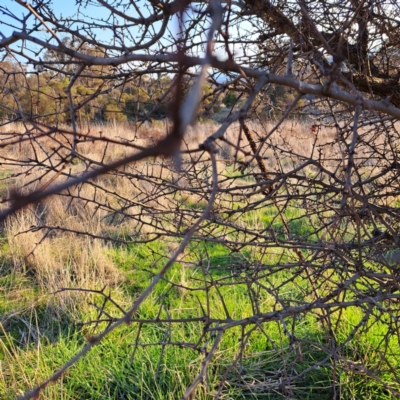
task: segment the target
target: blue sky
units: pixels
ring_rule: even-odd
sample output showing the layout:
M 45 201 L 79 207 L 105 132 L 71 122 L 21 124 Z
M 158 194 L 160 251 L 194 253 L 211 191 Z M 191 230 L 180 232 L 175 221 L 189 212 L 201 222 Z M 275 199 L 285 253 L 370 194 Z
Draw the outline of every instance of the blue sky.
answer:
M 75 0 L 52 0 L 50 4 L 53 11 L 56 16 L 65 18 L 76 14 L 78 7 Z M 87 7 L 81 7 L 81 11 L 90 18 L 94 18 L 98 20 L 109 18 L 110 12 L 103 6 L 98 6 L 90 5 Z M 10 12 L 15 14 L 19 18 L 28 14 L 28 10 L 13 0 L 0 0 L 0 6 L 7 8 Z M 2 16 L 0 13 L 0 32 L 6 37 L 10 36 L 14 30 L 21 30 L 21 23 L 14 28 L 6 25 L 5 23 L 16 24 L 10 16 L 4 15 L 4 10 Z M 113 38 L 113 34 L 111 30 L 104 30 L 96 29 L 97 39 L 107 42 Z M 141 11 L 145 16 L 149 15 L 145 6 L 146 2 L 142 0 L 136 0 L 136 4 L 140 6 Z M 49 35 L 43 27 L 42 31 L 35 32 L 34 36 L 43 39 L 48 38 Z M 169 25 L 173 35 L 177 27 L 177 21 L 174 18 Z M 225 51 L 217 49 L 215 52 L 218 56 L 225 57 Z M 134 36 L 138 36 L 138 29 L 132 26 L 130 29 Z M 167 46 L 170 43 L 166 37 L 160 40 Z M 129 12 L 133 16 L 138 17 L 136 12 L 132 7 Z M 36 18 L 30 17 L 31 25 Z M 33 49 L 36 45 L 30 44 L 29 47 Z M 20 43 L 12 45 L 15 46 L 20 46 Z M 203 55 L 200 51 L 199 55 Z
M 50 6 L 52 10 L 57 18 L 63 17 L 64 18 L 71 17 L 76 14 L 78 7 L 75 0 L 52 0 Z M 90 5 L 86 7 L 80 7 L 81 15 L 79 15 L 79 19 L 85 18 L 81 14 L 88 16 L 87 20 L 89 23 L 87 27 L 90 27 L 90 20 L 93 18 L 101 23 L 101 20 L 109 20 L 110 12 L 106 7 L 99 5 Z M 3 14 L 0 13 L 0 33 L 6 37 L 9 37 L 13 31 L 21 29 L 21 23 L 17 22 L 3 11 Z M 6 8 L 17 17 L 20 18 L 28 14 L 28 10 L 13 0 L 0 0 L 0 6 Z M 95 33 L 100 41 L 107 42 L 114 38 L 114 34 L 112 30 L 108 29 L 101 29 L 97 28 Z M 136 5 L 140 5 L 140 10 L 146 18 L 149 14 L 148 10 L 146 6 L 146 2 L 142 0 L 136 0 Z M 43 26 L 40 30 L 35 32 L 34 36 L 44 40 L 50 36 Z M 140 39 L 141 34 L 136 26 L 131 26 L 129 29 L 132 35 L 138 39 Z M 169 28 L 174 36 L 177 26 L 177 22 L 174 17 L 169 24 Z M 127 12 L 134 17 L 139 17 L 136 11 L 133 7 Z M 171 43 L 165 36 L 161 41 L 167 46 Z M 160 26 L 161 22 L 157 22 L 153 25 L 156 29 Z M 31 24 L 36 20 L 32 15 L 29 20 Z M 128 39 L 128 46 L 134 43 Z M 82 24 L 78 22 L 77 27 L 81 28 Z M 114 15 L 113 18 L 122 20 L 119 17 Z M 14 27 L 6 25 L 8 24 L 14 24 Z M 82 28 L 80 33 L 85 34 Z M 35 47 L 31 43 L 30 48 Z M 103 23 L 107 26 L 107 21 Z M 54 27 L 50 24 L 48 25 L 52 28 Z
M 54 14 L 58 17 L 69 17 L 76 13 L 78 7 L 76 4 L 75 0 L 52 0 L 51 3 Z M 25 15 L 29 12 L 22 6 L 17 3 L 13 0 L 0 0 L 0 6 L 7 8 L 19 18 Z M 81 9 L 91 17 L 94 17 L 99 19 L 108 17 L 109 11 L 101 6 L 89 6 Z M 4 14 L 0 14 L 0 32 L 5 36 L 10 36 L 15 29 L 4 24 L 3 22 L 8 23 L 13 23 L 13 19 L 3 13 Z M 30 0 L 29 3 L 33 3 Z

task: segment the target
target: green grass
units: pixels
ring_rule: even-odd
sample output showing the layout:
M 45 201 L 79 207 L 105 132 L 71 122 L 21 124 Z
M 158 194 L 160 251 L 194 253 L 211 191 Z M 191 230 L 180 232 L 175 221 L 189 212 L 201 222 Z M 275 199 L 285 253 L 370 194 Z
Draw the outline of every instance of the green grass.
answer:
M 12 178 L 10 178 L 12 175 L 12 171 L 6 170 L 0 170 L 0 201 L 3 198 L 7 197 L 8 189 L 9 188 L 11 183 L 12 183 Z
M 87 356 L 77 363 L 62 379 L 45 391 L 45 398 L 72 398 L 93 399 L 125 398 L 172 399 L 179 398 L 198 372 L 202 357 L 196 352 L 184 347 L 172 346 L 166 347 L 162 354 L 160 346 L 139 347 L 132 362 L 131 360 L 132 348 L 137 332 L 137 325 L 127 327 L 123 327 L 109 336 Z M 60 329 L 56 344 L 46 336 L 42 336 L 39 343 L 33 343 L 23 348 L 17 346 L 9 333 L 5 338 L 5 362 L 7 374 L 0 388 L 0 393 L 4 399 L 14 398 L 16 394 L 27 389 L 29 385 L 42 379 L 58 368 L 77 352 L 84 343 L 84 331 L 71 332 L 68 328 Z M 264 374 L 269 371 L 273 377 L 273 371 L 281 369 L 284 363 L 292 362 L 300 370 L 322 356 L 318 353 L 308 352 L 307 357 L 300 362 L 295 361 L 296 354 L 285 344 L 285 350 L 271 350 L 273 345 L 261 336 L 254 334 L 250 336 L 249 347 L 246 351 L 245 372 L 247 379 Z M 230 358 L 239 352 L 241 329 L 231 329 L 225 336 L 215 357 L 215 363 L 209 376 L 211 389 L 218 386 L 219 377 L 224 371 Z M 244 317 L 251 314 L 251 309 L 245 300 L 245 291 L 238 286 L 230 295 L 227 305 L 233 319 Z M 170 293 L 170 301 L 169 310 L 171 317 L 188 316 L 187 309 L 191 309 L 192 314 L 199 315 L 201 310 L 193 295 L 185 298 L 185 310 L 180 310 L 179 298 Z M 172 340 L 179 342 L 194 341 L 203 327 L 198 323 L 190 323 L 174 327 Z M 168 327 L 162 324 L 145 326 L 141 336 L 140 344 L 147 345 L 163 340 L 168 332 Z M 153 318 L 158 313 L 157 296 L 153 296 L 140 312 L 140 317 Z M 227 389 L 225 394 L 237 398 L 258 398 L 256 393 L 245 393 L 232 387 Z M 224 312 L 214 292 L 211 298 L 214 306 L 213 317 L 224 317 Z M 278 324 L 271 324 L 268 329 L 268 334 L 278 344 L 281 336 Z M 320 370 L 317 377 L 308 378 L 328 382 L 330 376 Z M 236 377 L 233 373 L 230 380 L 235 383 Z M 208 398 L 200 393 L 198 398 Z M 7 384 L 11 384 L 11 391 Z
M 316 368 L 312 367 L 326 358 L 326 351 L 333 343 L 321 321 L 312 312 L 284 320 L 289 329 L 293 328 L 297 341 L 291 343 L 280 320 L 261 324 L 263 332 L 250 323 L 243 331 L 239 326 L 226 330 L 208 372 L 206 381 L 200 384 L 195 399 L 211 399 L 217 393 L 222 375 L 226 380 L 221 399 L 331 399 L 335 390 L 345 399 L 393 399 L 384 384 L 391 384 L 391 374 L 382 363 L 379 351 L 382 346 L 381 337 L 387 333 L 388 324 L 376 319 L 339 350 L 340 355 L 369 366 L 380 367 L 382 383 L 369 377 L 365 372 L 353 370 L 346 373 L 329 359 Z M 141 325 L 137 351 L 134 346 L 139 328 L 139 323 L 121 327 L 109 335 L 60 379 L 43 392 L 44 399 L 179 399 L 199 372 L 205 355 L 188 346 L 197 342 L 204 328 L 203 322 L 167 323 L 154 322 Z M 37 288 L 34 278 L 14 269 L 5 237 L 1 239 L 0 272 L 0 360 L 0 399 L 13 399 L 49 376 L 79 351 L 86 342 L 86 338 L 104 329 L 105 323 L 96 326 L 79 323 L 97 319 L 98 311 L 92 304 L 102 305 L 103 298 L 99 295 L 83 296 L 80 302 L 61 307 L 52 295 Z M 280 308 L 269 293 L 247 279 L 246 265 L 254 259 L 272 266 L 278 259 L 245 249 L 234 253 L 221 243 L 193 242 L 188 247 L 186 257 L 174 265 L 135 315 L 139 319 L 173 318 L 178 319 L 201 317 L 208 306 L 211 318 L 240 320 L 254 316 L 254 295 L 261 314 Z M 124 309 L 128 309 L 137 296 L 149 283 L 177 244 L 160 241 L 143 244 L 111 247 L 105 250 L 123 276 L 119 285 L 110 289 L 113 297 Z M 337 346 L 345 342 L 353 327 L 360 323 L 363 314 L 360 308 L 349 307 L 341 314 L 336 336 Z M 281 297 L 291 304 L 295 301 L 308 301 L 309 281 L 300 277 L 282 287 Z M 272 207 L 248 213 L 246 222 L 249 226 L 260 223 L 273 225 L 277 229 L 281 223 Z M 285 211 L 290 214 L 292 234 L 308 236 L 309 230 L 300 210 L 289 208 Z M 260 284 L 278 287 L 290 277 L 291 271 L 280 271 L 258 279 Z M 398 367 L 400 358 L 396 336 L 388 345 L 391 351 L 390 362 Z M 271 386 L 271 382 L 284 382 L 288 374 L 301 377 L 284 390 L 279 385 Z M 123 313 L 110 303 L 106 303 L 105 311 L 117 319 Z M 214 338 L 208 333 L 200 343 L 209 349 Z M 200 289 L 205 281 L 214 283 L 207 292 Z M 233 364 L 239 355 L 241 360 L 240 374 L 238 365 Z M 289 250 L 281 262 L 291 261 Z M 159 342 L 171 342 L 175 345 L 159 346 Z

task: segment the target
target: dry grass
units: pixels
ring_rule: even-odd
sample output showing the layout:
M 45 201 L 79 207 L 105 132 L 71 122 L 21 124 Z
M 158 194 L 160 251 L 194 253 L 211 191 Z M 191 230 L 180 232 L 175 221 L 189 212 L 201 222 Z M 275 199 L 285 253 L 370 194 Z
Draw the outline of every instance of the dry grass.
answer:
M 72 232 L 45 229 L 34 229 L 41 226 L 61 227 L 73 231 L 84 231 L 93 235 L 98 235 L 103 232 L 104 226 L 102 219 L 105 213 L 100 211 L 95 213 L 93 205 L 87 205 L 85 201 L 77 198 L 71 203 L 68 197 L 55 196 L 36 206 L 30 206 L 7 219 L 4 228 L 9 247 L 9 255 L 16 270 L 33 277 L 40 288 L 45 292 L 54 292 L 62 288 L 80 287 L 91 288 L 100 288 L 106 285 L 115 286 L 120 282 L 121 276 L 109 255 L 109 246 L 103 241 L 86 236 L 79 236 Z M 17 186 L 23 186 L 26 182 L 36 178 L 40 175 L 40 170 L 28 176 L 22 176 L 13 183 Z M 88 185 L 84 185 L 79 192 L 83 198 L 93 198 L 94 188 Z M 77 295 L 67 292 L 56 298 L 63 302 L 70 302 Z M 105 201 L 105 196 L 97 196 L 99 201 Z
M 95 124 L 84 126 L 81 133 L 97 138 L 110 138 L 121 142 L 118 144 L 108 144 L 104 141 L 83 140 L 78 143 L 77 150 L 79 154 L 90 160 L 108 162 L 124 156 L 131 151 L 125 144 L 130 143 L 139 146 L 147 146 L 164 137 L 168 127 L 159 121 L 143 124 L 139 128 L 132 124 L 127 123 Z M 323 128 L 313 133 L 311 129 L 311 124 L 294 121 L 285 121 L 269 139 L 264 146 L 265 150 L 264 156 L 272 158 L 271 146 L 283 146 L 297 154 L 307 157 L 311 154 L 313 144 L 322 145 L 334 138 L 334 131 Z M 47 154 L 42 149 L 48 150 L 58 144 L 61 148 L 60 155 L 68 155 L 72 141 L 72 135 L 53 134 L 50 138 L 46 137 L 38 139 L 42 147 L 29 141 L 25 141 L 21 144 L 6 147 L 5 153 L 9 158 L 29 160 L 35 157 L 35 148 L 40 161 L 46 160 Z M 210 123 L 204 123 L 189 127 L 185 137 L 184 147 L 195 148 L 218 129 L 218 125 Z M 6 138 L 19 138 L 21 134 L 28 131 L 22 124 L 11 124 L 0 127 L 0 135 Z M 247 123 L 251 131 L 259 138 L 263 137 L 274 125 L 270 123 L 261 124 L 251 121 Z M 236 144 L 238 139 L 239 125 L 234 123 L 226 132 L 225 137 L 232 143 Z M 233 149 L 229 149 L 227 145 L 217 143 L 221 148 L 221 153 L 226 156 L 233 155 Z M 27 129 L 34 135 L 41 133 L 36 129 Z M 247 147 L 246 139 L 242 138 L 241 146 Z M 69 127 L 63 128 L 70 131 Z
M 59 230 L 30 229 L 39 226 L 62 227 L 71 231 L 87 232 L 92 235 L 120 237 L 150 234 L 155 230 L 148 223 L 151 217 L 142 214 L 141 219 L 145 224 L 139 223 L 137 219 L 122 218 L 118 213 L 126 198 L 137 203 L 123 213 L 128 216 L 140 214 L 141 201 L 156 211 L 167 212 L 171 209 L 170 198 L 162 196 L 157 197 L 157 179 L 169 179 L 176 173 L 172 160 L 157 159 L 153 161 L 145 161 L 132 166 L 132 171 L 139 176 L 149 177 L 150 181 L 133 179 L 119 175 L 108 175 L 96 179 L 97 190 L 93 185 L 83 185 L 70 191 L 74 198 L 54 196 L 36 207 L 31 207 L 8 219 L 5 229 L 14 265 L 26 272 L 33 274 L 39 285 L 44 290 L 53 292 L 63 287 L 95 287 L 118 284 L 120 277 L 116 267 L 108 256 L 108 246 L 104 241 Z M 58 182 L 67 179 L 69 174 L 78 174 L 85 169 L 88 161 L 107 162 L 123 157 L 134 150 L 125 146 L 128 141 L 136 145 L 147 146 L 165 135 L 167 127 L 159 122 L 143 124 L 139 129 L 129 124 L 92 124 L 84 127 L 83 132 L 93 137 L 117 139 L 121 144 L 108 143 L 100 140 L 78 142 L 77 150 L 81 158 L 72 160 L 57 179 Z M 291 168 L 289 152 L 308 158 L 316 150 L 313 146 L 326 144 L 334 138 L 333 132 L 323 129 L 313 132 L 310 125 L 286 120 L 264 145 L 262 154 L 271 170 Z M 71 135 L 53 134 L 48 137 L 42 137 L 35 142 L 29 141 L 6 147 L 2 156 L 12 160 L 27 160 L 36 159 L 32 166 L 40 162 L 48 169 L 70 154 Z M 37 189 L 51 181 L 54 170 L 43 176 L 43 167 L 31 168 L 31 162 L 15 167 L 13 162 L 7 162 L 0 166 L 3 170 L 19 174 L 11 183 L 27 191 Z M 215 124 L 208 123 L 190 127 L 187 132 L 185 146 L 194 149 L 219 127 Z M 233 148 L 221 142 L 219 167 L 221 173 L 225 171 L 230 159 L 235 156 Z M 1 126 L 2 137 L 17 138 L 27 129 L 21 124 Z M 249 122 L 249 127 L 255 137 L 262 138 L 274 125 Z M 240 129 L 238 124 L 231 126 L 224 135 L 230 143 L 237 143 Z M 173 201 L 181 200 L 185 204 L 201 204 L 205 201 L 195 194 L 180 200 L 178 191 Z M 240 147 L 248 152 L 248 143 L 243 136 Z M 59 148 L 56 156 L 47 157 L 57 144 Z M 143 193 L 155 193 L 154 197 L 143 198 Z M 338 148 L 332 151 L 331 158 L 337 158 Z M 191 164 L 188 155 L 181 166 L 184 170 L 186 161 Z M 31 129 L 32 135 L 37 135 L 39 131 Z M 254 220 L 253 227 L 257 228 L 259 223 Z M 111 215 L 108 210 L 116 210 Z M 97 206 L 107 204 L 105 208 Z
M 108 285 L 115 286 L 119 281 L 120 274 L 108 255 L 107 246 L 99 240 L 86 237 L 79 237 L 72 233 L 65 232 L 53 234 L 47 230 L 35 230 L 29 229 L 37 224 L 37 217 L 31 209 L 26 209 L 6 221 L 6 232 L 9 244 L 9 253 L 12 258 L 12 263 L 18 271 L 34 276 L 35 280 L 40 287 L 47 292 L 54 292 L 63 288 L 83 287 L 90 288 L 98 288 Z M 53 219 L 57 216 L 47 210 Z M 90 229 L 91 223 L 86 223 L 86 229 Z M 58 297 L 65 302 L 66 297 Z
M 125 174 L 113 173 L 99 177 L 93 182 L 69 190 L 68 194 L 54 196 L 35 206 L 31 206 L 8 218 L 4 228 L 10 261 L 17 274 L 36 283 L 42 297 L 64 287 L 87 288 L 100 288 L 106 285 L 119 287 L 115 292 L 122 293 L 129 284 L 129 296 L 122 296 L 124 304 L 130 304 L 133 295 L 154 265 L 177 246 L 177 240 L 173 234 L 185 232 L 207 205 L 207 185 L 210 181 L 208 159 L 204 156 L 194 165 L 201 173 L 193 175 L 193 169 L 186 175 L 199 153 L 184 156 L 179 172 L 171 159 L 151 159 L 126 167 Z M 288 120 L 264 143 L 262 154 L 268 169 L 273 172 L 289 171 L 312 156 L 314 160 L 318 160 L 318 148 L 325 152 L 323 163 L 326 168 L 343 173 L 338 167 L 345 162 L 345 152 L 334 132 L 328 129 L 313 130 L 310 125 Z M 109 162 L 136 150 L 125 146 L 127 139 L 142 146 L 150 145 L 165 134 L 165 126 L 158 124 L 147 124 L 138 129 L 128 124 L 88 125 L 85 132 L 90 135 L 120 140 L 121 144 L 107 144 L 101 141 L 81 141 L 77 147 L 79 155 L 68 163 L 56 182 L 67 179 L 69 174 L 77 174 L 88 168 L 88 161 Z M 0 167 L 5 172 L 19 175 L 3 182 L 14 185 L 26 191 L 43 187 L 56 173 L 50 166 L 69 154 L 69 136 L 58 135 L 39 139 L 36 143 L 26 142 L 21 145 L 8 146 L 0 156 L 15 160 L 23 159 L 28 161 L 26 165 L 15 166 L 12 161 L 7 161 Z M 173 291 L 161 287 L 156 301 L 150 301 L 144 307 L 158 307 L 158 300 L 169 294 L 174 302 L 171 311 L 196 310 L 198 298 L 187 289 L 196 281 L 195 272 L 186 266 L 190 257 L 205 257 L 207 270 L 217 263 L 216 275 L 223 283 L 224 259 L 236 266 L 236 259 L 212 243 L 199 244 L 195 249 L 189 249 L 173 272 L 176 285 Z M 256 182 L 252 172 L 257 172 L 257 163 L 253 161 L 243 174 L 239 170 L 240 164 L 250 152 L 249 144 L 243 136 L 236 165 L 232 163 L 237 151 L 222 141 L 217 143 L 220 148 L 218 164 L 221 181 L 245 198 L 248 193 L 256 200 L 265 198 L 262 193 L 255 194 L 247 187 Z M 267 202 L 229 222 L 242 229 L 244 233 L 222 224 L 210 234 L 231 241 L 249 240 L 246 231 L 264 232 L 270 226 L 279 233 L 283 223 L 279 215 L 280 200 Z M 261 260 L 267 264 L 286 263 L 285 259 L 296 260 L 297 254 L 293 250 L 273 246 L 261 250 L 254 247 L 242 253 L 251 260 Z M 290 205 L 284 209 L 282 218 L 294 223 L 291 229 L 300 235 L 307 235 L 307 223 L 316 226 L 321 222 L 317 213 L 307 217 L 302 209 Z M 253 313 L 241 287 L 232 285 L 226 298 L 227 306 L 243 318 Z M 163 228 L 171 233 L 148 245 L 123 246 L 111 250 L 106 241 L 94 238 L 98 236 L 132 240 L 151 237 L 153 232 L 163 232 Z M 186 147 L 194 149 L 219 127 L 209 123 L 192 127 L 187 132 Z M 33 384 L 24 360 L 15 370 L 22 371 L 22 377 L 9 366 L 11 378 L 0 377 L 5 382 L 14 382 L 12 386 L 19 387 L 21 379 L 26 387 Z M 71 306 L 81 307 L 83 294 L 64 292 L 54 299 L 62 312 Z M 241 205 L 239 200 L 220 191 L 214 207 L 223 214 Z M 18 317 L 29 329 L 25 339 L 40 337 L 41 326 L 28 314 Z M 259 142 L 273 126 L 249 122 L 248 126 Z M 226 132 L 226 139 L 231 143 L 238 143 L 239 125 L 234 125 Z M 265 376 L 265 370 L 281 370 L 281 366 L 271 358 L 271 352 L 267 363 L 258 367 Z M 124 337 L 123 333 L 118 340 L 110 339 L 111 357 L 116 354 Z M 268 310 L 274 307 L 275 298 L 267 293 L 261 304 Z M 16 125 L 3 134 L 11 138 L 23 131 L 24 127 Z M 171 361 L 169 365 L 183 364 L 182 371 L 188 371 L 187 362 L 180 357 Z M 60 148 L 56 156 L 49 160 L 47 154 L 56 143 Z M 317 173 L 311 166 L 299 172 L 310 176 Z M 113 362 L 102 355 L 101 359 L 107 371 Z M 239 345 L 235 335 L 226 354 Z M 99 372 L 98 361 L 92 364 L 97 376 L 103 377 L 103 371 Z M 320 328 L 313 316 L 310 324 L 317 332 Z M 61 389 L 57 388 L 48 398 L 58 398 Z M 271 324 L 269 334 L 282 338 Z M 178 211 L 181 215 L 182 229 L 178 231 Z M 12 352 L 6 357 L 17 365 Z M 277 276 L 275 288 L 283 285 Z M 258 354 L 256 345 L 251 350 L 252 354 Z M 309 386 L 315 388 L 315 381 L 309 381 Z M 75 375 L 80 379 L 87 371 Z M 224 314 L 222 308 L 217 313 L 219 317 Z M 32 369 L 36 368 L 36 358 L 32 363 Z M 55 368 L 65 363 L 63 358 Z M 142 371 L 142 359 L 137 371 Z M 329 279 L 320 274 L 321 281 Z M 38 158 L 30 165 L 29 159 Z M 88 235 L 77 235 L 78 230 Z M 183 323 L 178 329 L 186 330 Z M 127 375 L 122 368 L 121 377 Z M 332 216 L 324 211 L 325 218 Z M 92 319 L 92 315 L 87 314 L 86 319 Z M 21 359 L 26 355 L 20 350 Z M 374 166 L 366 166 L 366 172 Z M 3 189 L 6 198 L 8 188 Z M 21 299 L 24 293 L 16 293 Z M 142 337 L 149 338 L 147 331 Z M 101 381 L 100 388 L 107 386 Z M 191 191 L 201 187 L 205 190 Z M 208 233 L 204 228 L 201 235 Z M 325 290 L 323 284 L 318 290 Z M 197 327 L 192 332 L 198 334 Z

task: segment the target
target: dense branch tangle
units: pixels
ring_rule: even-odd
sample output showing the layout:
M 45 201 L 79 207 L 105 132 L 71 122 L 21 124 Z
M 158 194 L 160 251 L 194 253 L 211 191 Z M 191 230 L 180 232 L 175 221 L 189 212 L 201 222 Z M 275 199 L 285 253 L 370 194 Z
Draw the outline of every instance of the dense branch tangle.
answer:
M 381 396 L 397 396 L 400 382 L 397 375 L 399 327 L 399 129 L 399 7 L 396 2 L 384 1 L 194 1 L 78 1 L 74 16 L 60 17 L 49 1 L 16 2 L 0 8 L 6 17 L 1 28 L 1 129 L 0 176 L 5 185 L 1 192 L 3 229 L 10 238 L 15 223 L 21 227 L 13 243 L 25 235 L 37 240 L 20 261 L 36 270 L 35 255 L 42 244 L 66 237 L 127 249 L 144 246 L 154 260 L 148 267 L 130 266 L 132 271 L 152 278 L 136 292 L 134 304 L 122 307 L 97 281 L 81 287 L 71 276 L 69 288 L 53 286 L 49 279 L 41 284 L 50 290 L 91 292 L 98 301 L 96 319 L 81 322 L 94 327 L 86 345 L 72 360 L 22 399 L 37 395 L 116 328 L 126 323 L 136 333 L 132 357 L 138 357 L 140 347 L 160 347 L 158 374 L 166 346 L 187 348 L 203 358 L 191 384 L 180 394 L 185 398 L 201 394 L 199 388 L 218 399 L 233 390 L 254 396 L 275 393 L 287 398 L 296 396 L 296 387 L 318 379 L 321 367 L 325 370 L 323 389 L 332 397 L 350 396 L 342 375 L 377 383 Z M 166 291 L 157 299 L 158 311 L 153 315 L 140 315 L 149 295 L 162 283 Z M 170 299 L 176 292 L 197 300 L 190 312 L 171 308 Z M 143 332 L 153 325 L 166 335 L 156 343 L 146 343 Z M 231 355 L 219 363 L 217 355 L 233 336 L 238 343 Z M 377 330 L 376 354 L 368 354 L 368 332 Z M 191 334 L 178 340 L 174 337 L 182 323 Z M 217 385 L 209 383 L 209 365 L 217 378 Z M 274 350 L 275 362 L 267 355 Z M 251 342 L 264 343 L 252 348 Z

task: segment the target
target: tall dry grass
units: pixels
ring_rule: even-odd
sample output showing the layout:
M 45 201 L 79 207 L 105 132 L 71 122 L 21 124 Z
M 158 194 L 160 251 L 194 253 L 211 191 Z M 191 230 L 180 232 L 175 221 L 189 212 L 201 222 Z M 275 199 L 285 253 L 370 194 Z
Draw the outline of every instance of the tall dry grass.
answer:
M 145 201 L 148 206 L 159 212 L 169 212 L 171 200 L 166 197 L 143 198 L 143 194 L 156 190 L 155 184 L 144 180 L 137 181 L 117 174 L 99 177 L 94 185 L 83 185 L 70 191 L 68 196 L 53 196 L 37 206 L 31 206 L 8 218 L 4 228 L 13 265 L 20 270 L 33 276 L 43 290 L 53 292 L 65 287 L 102 287 L 106 285 L 117 285 L 120 278 L 117 268 L 109 256 L 108 243 L 89 235 L 121 237 L 128 235 L 153 233 L 152 225 L 139 223 L 137 219 L 121 218 L 118 212 L 125 199 L 138 203 L 123 213 L 137 215 L 140 211 L 141 201 Z M 37 189 L 51 180 L 54 170 L 44 176 L 43 172 L 60 162 L 70 154 L 72 135 L 58 133 L 32 141 L 26 141 L 6 147 L 1 156 L 10 161 L 1 164 L 1 169 L 16 177 L 4 181 L 10 185 L 3 188 L 3 197 L 7 197 L 9 188 L 16 186 L 26 191 Z M 141 146 L 148 146 L 166 134 L 167 125 L 162 123 L 144 124 L 138 129 L 129 123 L 119 124 L 87 124 L 82 132 L 93 137 L 118 139 L 120 144 L 99 141 L 80 141 L 76 148 L 81 158 L 72 160 L 57 179 L 57 182 L 67 179 L 69 175 L 79 174 L 92 162 L 110 162 L 136 150 L 127 147 L 126 142 Z M 332 140 L 332 133 L 328 130 L 312 131 L 310 125 L 287 120 L 266 142 L 262 154 L 271 170 L 278 167 L 277 151 L 285 149 L 284 157 L 290 160 L 290 152 L 309 158 L 316 143 L 322 144 Z M 155 160 L 141 162 L 132 167 L 135 173 L 142 176 L 170 179 L 175 172 L 173 162 L 169 160 Z M 186 135 L 184 144 L 186 148 L 194 149 L 219 127 L 215 124 L 207 123 L 190 127 Z M 235 149 L 221 141 L 220 145 L 220 172 L 224 171 L 231 158 L 235 156 Z M 1 136 L 11 140 L 26 132 L 26 126 L 18 124 L 1 127 Z M 249 128 L 259 141 L 274 125 L 249 122 Z M 225 135 L 228 142 L 237 144 L 240 128 L 237 124 L 231 126 Z M 201 204 L 202 199 L 192 194 L 192 198 L 185 199 L 186 203 Z M 243 136 L 240 147 L 248 151 L 248 144 Z M 65 230 L 49 229 L 36 229 L 41 226 L 61 227 Z M 31 128 L 31 136 L 39 135 L 40 131 Z M 147 215 L 141 215 L 142 221 L 151 221 Z M 55 155 L 49 157 L 56 145 L 58 149 Z M 85 237 L 73 232 L 87 232 Z M 11 160 L 23 160 L 19 164 Z
M 32 277 L 44 292 L 55 292 L 63 288 L 95 288 L 100 289 L 106 285 L 115 286 L 120 283 L 120 275 L 109 254 L 109 249 L 107 245 L 98 239 L 78 236 L 74 233 L 64 232 L 52 232 L 48 230 L 36 230 L 31 228 L 39 223 L 37 216 L 33 209 L 25 209 L 6 221 L 5 230 L 9 245 L 9 255 L 16 271 Z M 61 213 L 55 202 L 47 207 L 48 219 L 53 219 L 66 217 L 66 213 Z M 68 302 L 77 295 L 69 292 L 57 297 L 61 302 Z M 66 225 L 72 226 L 78 223 L 69 216 L 67 218 L 58 220 L 59 225 L 62 220 Z M 89 230 L 93 227 L 93 221 L 87 221 L 85 228 Z
M 85 124 L 80 132 L 83 134 L 77 146 L 77 152 L 89 160 L 108 162 L 124 156 L 134 149 L 125 146 L 129 143 L 144 147 L 152 144 L 166 135 L 166 130 L 171 128 L 168 124 L 160 121 L 150 123 L 146 122 L 138 127 L 130 123 L 99 123 Z M 314 145 L 323 145 L 335 138 L 334 130 L 322 128 L 313 133 L 310 123 L 305 123 L 294 120 L 286 120 L 271 136 L 264 145 L 264 156 L 273 159 L 270 147 L 283 147 L 305 157 L 310 156 Z M 45 161 L 48 155 L 43 151 L 53 147 L 56 143 L 65 148 L 60 151 L 60 155 L 66 155 L 70 150 L 73 135 L 52 134 L 51 137 L 41 137 L 36 144 L 31 141 L 26 141 L 22 143 L 7 147 L 3 152 L 4 156 L 11 157 L 17 160 L 28 160 L 40 155 L 39 161 Z M 207 122 L 189 127 L 184 137 L 184 147 L 195 149 L 218 129 L 219 125 Z M 0 134 L 4 140 L 21 137 L 22 132 L 26 135 L 27 130 L 24 125 L 15 123 L 0 127 Z M 248 125 L 253 134 L 261 140 L 274 126 L 273 121 L 261 124 L 256 121 L 248 121 Z M 238 144 L 239 124 L 234 124 L 229 127 L 224 136 L 231 143 Z M 104 141 L 97 141 L 85 140 L 85 135 L 98 138 L 119 140 L 120 144 L 108 144 Z M 219 143 L 221 154 L 233 156 L 234 149 L 229 149 L 228 145 Z M 36 129 L 27 129 L 33 136 L 42 133 Z M 248 144 L 243 136 L 240 146 L 246 148 Z M 62 129 L 70 131 L 70 127 L 66 126 Z M 5 164 L 1 168 L 8 168 Z

